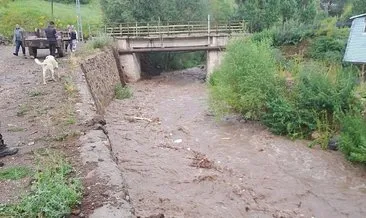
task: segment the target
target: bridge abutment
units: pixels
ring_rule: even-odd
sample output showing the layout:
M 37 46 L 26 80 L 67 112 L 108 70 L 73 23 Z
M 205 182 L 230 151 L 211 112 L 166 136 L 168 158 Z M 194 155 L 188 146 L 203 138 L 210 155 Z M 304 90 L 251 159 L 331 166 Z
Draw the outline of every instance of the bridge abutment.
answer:
M 223 58 L 224 52 L 222 51 L 207 51 L 207 78 L 209 78 L 212 74 L 221 64 Z
M 220 50 L 208 50 L 207 53 L 207 78 L 209 78 L 216 69 L 220 66 L 224 55 L 224 51 Z M 229 37 L 223 37 L 211 36 L 209 37 L 208 38 L 208 45 L 211 47 L 226 46 L 227 42 L 228 44 Z
M 119 56 L 120 60 L 120 62 L 123 66 L 127 81 L 128 82 L 137 82 L 141 77 L 141 72 L 140 55 L 136 53 L 131 53 L 133 54 L 123 54 Z M 126 38 L 125 40 L 118 40 L 118 45 L 119 49 L 126 50 L 131 49 L 129 43 Z

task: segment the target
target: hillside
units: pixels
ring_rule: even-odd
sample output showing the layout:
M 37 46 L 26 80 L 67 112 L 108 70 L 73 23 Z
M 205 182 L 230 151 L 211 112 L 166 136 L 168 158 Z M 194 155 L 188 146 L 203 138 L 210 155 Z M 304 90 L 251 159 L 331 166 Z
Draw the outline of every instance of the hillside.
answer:
M 25 29 L 29 31 L 33 30 L 36 27 L 44 27 L 51 18 L 51 8 L 49 2 L 42 0 L 18 0 L 9 3 L 6 7 L 0 8 L 0 29 L 0 33 L 7 37 L 11 36 L 15 24 L 20 24 Z M 72 24 L 76 25 L 77 20 L 76 13 L 76 8 L 74 4 L 68 4 L 54 3 L 54 19 L 58 28 L 64 28 L 68 24 Z M 85 5 L 81 5 L 81 13 L 84 27 L 86 31 L 88 24 L 93 24 L 101 22 L 102 18 L 102 12 L 97 1 L 93 1 L 91 4 Z

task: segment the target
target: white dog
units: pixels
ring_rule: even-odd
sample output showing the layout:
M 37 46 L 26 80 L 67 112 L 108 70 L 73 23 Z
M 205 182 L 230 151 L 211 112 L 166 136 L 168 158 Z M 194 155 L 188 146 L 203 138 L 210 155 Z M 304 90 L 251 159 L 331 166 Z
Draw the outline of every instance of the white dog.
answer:
M 46 84 L 46 74 L 47 70 L 51 71 L 51 76 L 54 81 L 56 81 L 56 80 L 54 76 L 54 71 L 55 67 L 56 69 L 58 68 L 58 64 L 54 57 L 50 55 L 49 54 L 43 62 L 40 62 L 36 57 L 35 61 L 37 64 L 42 66 L 43 74 L 43 84 Z M 60 78 L 59 71 L 58 73 L 57 71 L 57 75 L 60 80 Z

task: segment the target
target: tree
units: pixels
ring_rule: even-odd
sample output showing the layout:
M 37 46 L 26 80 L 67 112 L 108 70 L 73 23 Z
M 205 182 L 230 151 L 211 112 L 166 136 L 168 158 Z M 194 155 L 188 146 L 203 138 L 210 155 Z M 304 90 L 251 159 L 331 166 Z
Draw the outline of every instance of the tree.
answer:
M 316 2 L 315 0 L 297 0 L 298 2 L 298 12 L 299 20 L 302 22 L 307 23 L 311 23 L 314 19 L 317 13 L 317 9 Z
M 366 13 L 366 1 L 364 0 L 353 0 L 353 10 L 352 10 L 354 15 L 356 15 Z
M 145 0 L 101 0 L 101 5 L 107 22 L 116 22 L 137 21 L 141 22 L 158 21 L 159 19 L 163 21 L 178 21 L 201 20 L 206 18 L 208 13 L 207 5 L 204 0 L 154 0 L 153 4 L 149 3 Z
M 237 9 L 236 18 L 243 19 L 248 22 L 250 31 L 260 31 L 264 29 L 268 28 L 278 21 L 280 17 L 279 10 L 280 12 L 280 0 L 237 0 L 236 2 L 238 6 L 238 11 Z
M 101 7 L 103 12 L 104 12 L 104 18 L 107 23 L 120 22 L 124 22 L 131 21 L 132 17 L 131 12 L 125 9 L 129 8 L 128 1 L 126 0 L 100 0 Z
M 213 20 L 228 20 L 234 15 L 235 9 L 235 1 L 233 0 L 208 0 L 209 10 L 209 12 Z
M 297 8 L 297 4 L 296 0 L 282 0 L 280 7 L 280 12 L 282 19 L 282 23 L 284 23 L 289 20 L 296 16 Z
M 322 9 L 323 9 L 326 14 L 326 15 L 335 16 L 339 16 L 341 15 L 346 4 L 346 0 L 320 0 L 320 5 Z

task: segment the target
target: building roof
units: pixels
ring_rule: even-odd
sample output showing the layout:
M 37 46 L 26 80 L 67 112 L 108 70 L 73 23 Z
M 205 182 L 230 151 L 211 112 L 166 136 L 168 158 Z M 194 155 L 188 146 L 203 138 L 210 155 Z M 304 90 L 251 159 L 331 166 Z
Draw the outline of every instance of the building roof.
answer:
M 349 37 L 343 61 L 359 64 L 366 64 L 366 34 L 365 30 L 366 26 L 366 20 L 364 17 L 366 14 L 362 16 L 360 15 L 354 17 L 353 20 Z
M 366 13 L 358 15 L 357 15 L 350 17 L 350 20 L 352 20 L 356 18 L 365 17 L 366 15 Z

